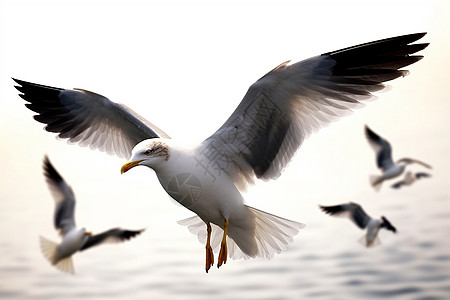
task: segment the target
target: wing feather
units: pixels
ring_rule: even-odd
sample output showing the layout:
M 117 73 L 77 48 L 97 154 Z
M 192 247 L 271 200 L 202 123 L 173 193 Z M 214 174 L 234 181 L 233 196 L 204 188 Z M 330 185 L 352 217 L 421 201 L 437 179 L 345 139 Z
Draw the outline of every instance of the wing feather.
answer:
M 112 243 L 123 242 L 128 240 L 142 233 L 145 229 L 139 230 L 126 230 L 119 228 L 115 228 L 108 230 L 99 234 L 89 236 L 86 241 L 80 249 L 80 251 L 105 243 Z
M 366 125 L 365 128 L 365 133 L 368 141 L 371 146 L 374 150 L 376 154 L 376 159 L 377 167 L 383 170 L 387 169 L 394 165 L 392 157 L 392 148 L 390 144 L 387 140 L 383 138 L 373 131 Z
M 34 116 L 36 121 L 46 124 L 45 129 L 50 132 L 57 133 L 59 138 L 68 139 L 70 143 L 75 143 L 125 158 L 129 158 L 133 147 L 142 140 L 159 137 L 169 137 L 164 132 L 124 105 L 115 103 L 105 97 L 95 93 L 80 89 L 69 90 L 36 84 L 16 79 L 12 79 L 20 86 L 15 86 L 20 93 L 20 97 L 28 102 L 25 106 L 38 114 Z
M 64 179 L 53 166 L 47 156 L 45 156 L 43 164 L 44 173 L 48 186 L 51 191 L 55 201 L 54 222 L 55 227 L 59 232 L 63 236 L 68 232 L 75 227 L 75 220 L 74 215 L 76 200 L 72 188 L 68 185 Z
M 344 217 L 348 218 L 356 225 L 360 228 L 363 229 L 366 227 L 370 219 L 370 218 L 365 212 L 360 205 L 355 203 L 349 202 L 349 203 L 332 206 L 319 206 L 324 212 L 333 216 Z
M 338 118 L 351 113 L 352 109 L 362 106 L 362 102 L 373 97 L 372 93 L 385 88 L 384 82 L 407 75 L 407 71 L 398 69 L 419 61 L 423 57 L 410 55 L 425 48 L 428 44 L 409 44 L 423 37 L 426 33 L 418 33 L 377 41 L 323 54 L 294 64 L 287 62 L 281 64 L 265 75 L 252 85 L 239 105 L 226 122 L 211 136 L 204 142 L 200 151 L 209 151 L 218 149 L 222 158 L 221 168 L 232 177 L 236 185 L 242 189 L 254 182 L 255 177 L 265 180 L 277 178 L 289 162 L 302 143 L 310 134 Z

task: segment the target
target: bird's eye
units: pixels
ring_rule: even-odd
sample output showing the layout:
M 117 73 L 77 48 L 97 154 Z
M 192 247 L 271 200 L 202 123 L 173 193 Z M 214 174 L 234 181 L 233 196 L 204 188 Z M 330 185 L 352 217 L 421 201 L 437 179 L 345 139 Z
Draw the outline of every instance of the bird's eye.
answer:
M 144 152 L 145 153 L 143 154 L 148 156 L 152 154 L 153 153 L 153 149 L 148 149 Z

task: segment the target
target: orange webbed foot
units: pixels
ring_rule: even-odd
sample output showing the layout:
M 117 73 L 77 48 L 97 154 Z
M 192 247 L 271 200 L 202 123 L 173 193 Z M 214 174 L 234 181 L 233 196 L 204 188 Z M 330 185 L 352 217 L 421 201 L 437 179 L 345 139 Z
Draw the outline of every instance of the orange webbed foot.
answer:
M 211 231 L 212 231 L 211 225 L 208 222 L 207 227 L 207 243 L 205 249 L 206 247 L 206 262 L 205 269 L 208 274 L 209 269 L 214 265 L 214 257 L 213 250 L 210 244 Z
M 219 255 L 217 267 L 219 268 L 222 264 L 226 264 L 227 260 L 227 246 L 226 239 L 228 227 L 228 222 L 226 219 L 224 222 L 224 232 L 220 250 Z

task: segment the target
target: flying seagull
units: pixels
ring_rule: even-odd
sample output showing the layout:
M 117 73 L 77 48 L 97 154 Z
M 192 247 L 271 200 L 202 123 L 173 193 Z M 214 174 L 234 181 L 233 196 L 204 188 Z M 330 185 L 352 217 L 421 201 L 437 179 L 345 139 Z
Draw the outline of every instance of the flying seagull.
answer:
M 392 148 L 390 144 L 387 140 L 383 138 L 373 131 L 366 125 L 365 128 L 365 134 L 368 141 L 374 150 L 376 154 L 376 159 L 377 167 L 382 170 L 382 175 L 371 175 L 369 179 L 371 184 L 375 190 L 380 190 L 383 181 L 394 178 L 402 174 L 408 164 L 416 163 L 430 169 L 433 167 L 425 163 L 415 159 L 409 158 L 404 158 L 397 160 L 395 163 L 392 158 Z
M 383 215 L 380 220 L 373 218 L 366 214 L 366 213 L 359 204 L 350 202 L 347 204 L 342 204 L 334 206 L 318 206 L 326 213 L 335 216 L 340 216 L 349 218 L 351 221 L 361 229 L 367 229 L 366 234 L 358 241 L 367 247 L 371 247 L 375 246 L 379 244 L 378 231 L 379 233 L 380 228 L 385 228 L 395 233 L 396 233 L 396 229 Z
M 72 189 L 53 166 L 48 158 L 45 156 L 43 165 L 45 178 L 55 200 L 54 225 L 63 240 L 58 244 L 40 236 L 41 250 L 48 261 L 53 265 L 60 270 L 71 274 L 75 274 L 72 259 L 72 255 L 79 251 L 85 250 L 103 243 L 118 242 L 126 241 L 142 232 L 144 230 L 126 230 L 119 228 L 114 228 L 98 234 L 93 235 L 84 228 L 78 229 L 75 223 L 74 212 L 76 203 L 74 194 Z
M 280 175 L 302 143 L 310 134 L 334 120 L 349 113 L 363 101 L 373 97 L 372 93 L 384 89 L 384 82 L 409 74 L 402 68 L 420 60 L 422 56 L 413 54 L 427 47 L 426 43 L 412 44 L 423 37 L 426 33 L 419 33 L 385 39 L 322 54 L 296 63 L 284 62 L 262 77 L 252 85 L 236 109 L 220 128 L 198 145 L 188 147 L 170 139 L 164 132 L 125 106 L 113 102 L 101 95 L 80 89 L 71 90 L 45 86 L 14 79 L 21 86 L 16 86 L 29 109 L 38 113 L 34 118 L 45 125 L 46 131 L 58 133 L 58 137 L 123 157 L 132 159 L 121 168 L 122 174 L 136 166 L 147 166 L 154 170 L 162 186 L 170 196 L 197 215 L 181 222 L 206 242 L 206 272 L 214 263 L 214 250 L 220 248 L 217 267 L 227 262 L 228 253 L 231 258 L 265 257 L 269 258 L 283 250 L 304 225 L 266 213 L 245 205 L 242 192 L 257 179 L 267 180 L 275 179 Z M 206 230 L 198 230 L 199 223 L 204 229 L 206 223 Z
M 431 177 L 431 175 L 427 173 L 423 172 L 418 172 L 413 174 L 411 171 L 407 171 L 403 180 L 397 182 L 390 186 L 393 188 L 398 189 L 404 186 L 408 186 L 413 184 L 413 183 L 419 179 L 423 178 L 427 178 Z

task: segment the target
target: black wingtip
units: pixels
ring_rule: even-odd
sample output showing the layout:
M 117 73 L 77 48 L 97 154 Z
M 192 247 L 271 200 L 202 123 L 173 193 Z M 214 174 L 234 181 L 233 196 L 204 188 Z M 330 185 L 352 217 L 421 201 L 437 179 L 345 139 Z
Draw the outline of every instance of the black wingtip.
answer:
M 365 123 L 364 130 L 366 134 L 373 133 L 373 132 L 367 124 L 366 125 Z
M 64 90 L 61 88 L 44 85 L 38 84 L 17 79 L 12 77 L 12 81 L 13 79 L 19 86 L 15 85 L 14 87 L 22 93 L 24 94 L 27 93 L 37 94 L 38 95 L 42 93 L 59 93 L 59 91 Z
M 424 37 L 428 33 L 424 32 L 420 32 L 422 33 L 407 34 L 378 40 L 361 44 L 354 46 L 349 47 L 338 50 L 325 53 L 322 55 L 340 55 L 345 53 L 351 50 L 359 51 L 360 49 L 385 48 L 390 48 L 394 45 L 398 46 L 402 46 L 404 47 Z M 423 49 L 429 45 L 427 44 Z M 416 52 L 418 51 L 413 51 Z
M 415 41 L 423 37 L 428 33 L 426 32 L 420 32 L 422 33 L 411 34 L 411 36 L 416 36 L 418 37 L 414 40 L 412 41 Z
M 386 217 L 382 216 L 381 218 L 383 222 L 381 225 L 381 227 L 385 227 L 386 229 L 391 231 L 395 233 L 397 232 L 397 229 L 388 221 Z
M 15 87 L 19 92 L 23 93 L 23 91 L 21 91 L 21 89 L 23 86 L 23 81 L 20 80 L 15 78 L 11 77 L 13 81 L 17 84 L 19 85 L 14 85 L 14 89 Z M 18 96 L 22 96 L 21 94 Z
M 51 180 L 56 181 L 58 182 L 63 180 L 63 178 L 62 177 L 54 167 L 50 161 L 47 155 L 45 155 L 43 161 L 44 176 L 48 179 Z
M 135 237 L 139 235 L 147 229 L 145 228 L 137 230 L 125 230 L 123 234 L 124 239 L 126 240 L 130 240 L 130 239 Z
M 353 46 L 322 54 L 331 57 L 335 62 L 332 71 L 333 75 L 347 77 L 352 77 L 356 76 L 365 78 L 366 84 L 376 85 L 388 81 L 407 75 L 407 72 L 401 69 L 415 63 L 424 57 L 420 55 L 412 55 L 425 48 L 430 44 L 426 43 L 411 44 L 422 37 L 427 33 L 423 32 L 421 33 L 411 34 L 388 38 Z
M 384 42 L 397 41 L 404 45 L 410 44 L 424 37 L 427 33 L 428 32 L 421 32 L 419 33 L 407 34 L 394 37 L 390 38 L 383 39 L 376 42 Z
M 325 206 L 319 205 L 319 208 L 325 213 L 331 215 L 335 214 L 339 209 L 339 205 L 333 206 Z
M 16 89 L 22 88 L 26 88 L 24 87 L 29 86 L 36 85 L 36 84 L 22 80 L 18 79 L 12 77 L 12 80 L 20 86 L 15 86 Z
M 381 139 L 381 137 L 371 129 L 367 126 L 369 125 L 365 125 L 365 134 L 367 138 L 367 139 L 375 141 L 377 141 Z

